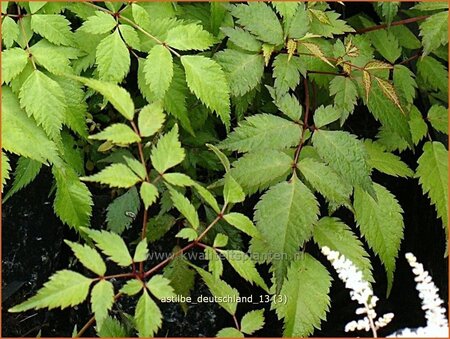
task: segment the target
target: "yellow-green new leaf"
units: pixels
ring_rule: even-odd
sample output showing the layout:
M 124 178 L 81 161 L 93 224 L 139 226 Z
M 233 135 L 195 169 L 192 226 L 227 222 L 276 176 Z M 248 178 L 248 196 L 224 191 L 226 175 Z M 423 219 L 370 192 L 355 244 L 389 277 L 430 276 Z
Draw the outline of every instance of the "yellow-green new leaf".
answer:
M 227 327 L 220 330 L 216 335 L 217 338 L 244 338 L 244 334 L 235 328 L 231 327 Z
M 147 209 L 155 202 L 158 197 L 159 193 L 155 185 L 152 184 L 147 182 L 143 182 L 140 189 L 140 195 L 144 203 L 145 209 Z
M 128 188 L 133 186 L 141 180 L 129 167 L 123 164 L 112 164 L 100 172 L 91 176 L 87 177 L 81 177 L 80 179 L 87 182 L 97 182 L 108 185 L 111 187 Z
M 185 152 L 180 143 L 178 137 L 178 125 L 175 125 L 170 132 L 166 134 L 158 141 L 157 145 L 153 147 L 151 155 L 152 164 L 157 171 L 162 174 L 167 170 L 177 165 L 183 161 L 185 156 Z
M 27 64 L 28 60 L 28 55 L 23 49 L 19 48 L 8 49 L 2 52 L 2 61 L 1 65 L 2 75 L 1 73 L 2 79 L 2 83 L 8 83 L 21 73 Z M 3 19 L 10 19 L 8 16 Z
M 163 179 L 169 183 L 169 184 L 182 187 L 196 185 L 195 181 L 193 180 L 188 176 L 182 173 L 168 173 L 164 174 Z
M 194 229 L 190 228 L 184 228 L 180 230 L 176 235 L 177 238 L 185 239 L 189 241 L 192 241 L 198 238 L 198 234 Z
M 426 55 L 438 48 L 440 46 L 448 43 L 448 11 L 442 11 L 429 17 L 419 25 L 420 29 L 420 35 L 422 38 L 422 42 L 424 49 L 424 55 Z
M 221 299 L 225 301 L 218 301 L 218 304 L 223 307 L 226 311 L 232 315 L 236 314 L 237 302 L 236 300 L 239 296 L 239 292 L 235 289 L 230 286 L 222 280 L 214 278 L 214 276 L 206 271 L 198 267 L 191 264 L 191 265 L 198 273 L 202 278 L 205 283 L 208 287 L 214 297 Z
M 209 205 L 211 206 L 216 213 L 220 213 L 220 209 L 216 199 L 209 190 L 208 190 L 199 184 L 195 182 L 194 182 L 193 186 L 202 199 Z
M 59 45 L 63 45 L 68 46 L 72 45 L 73 41 L 73 35 L 70 29 L 70 23 L 63 15 L 55 14 L 33 14 L 31 17 L 31 29 L 38 34 L 45 38 L 52 43 Z
M 123 145 L 127 145 L 141 141 L 141 138 L 127 125 L 120 123 L 116 123 L 118 124 L 113 124 L 109 126 L 103 131 L 94 135 L 89 136 L 90 139 L 97 140 L 107 140 L 115 144 Z
M 157 99 L 163 99 L 165 94 L 169 88 L 173 75 L 173 61 L 171 52 L 164 46 L 158 44 L 151 49 L 144 63 L 144 70 L 146 82 Z
M 97 331 L 100 331 L 102 327 L 104 320 L 108 317 L 108 312 L 112 307 L 114 303 L 114 288 L 111 282 L 104 280 L 100 280 L 93 288 L 91 294 L 91 306 L 95 316 L 96 326 Z
M 187 198 L 177 191 L 169 187 L 170 192 L 170 196 L 175 207 L 188 221 L 194 229 L 197 229 L 199 225 L 199 219 L 197 211 L 195 208 Z
M 146 285 L 147 287 L 154 296 L 159 299 L 167 298 L 171 297 L 175 295 L 175 293 L 173 289 L 170 285 L 170 280 L 166 278 L 162 275 L 155 275 L 148 281 Z
M 2 24 L 1 27 L 3 43 L 5 44 L 6 48 L 11 48 L 16 40 L 18 40 L 18 38 L 20 33 L 19 26 L 12 18 L 8 16 L 4 16 L 2 20 Z M 4 54 L 7 51 L 3 51 Z M 2 2 L 3 6 L 4 2 Z M 1 61 L 4 62 L 4 60 Z
M 244 214 L 233 212 L 230 213 L 223 216 L 224 220 L 228 222 L 228 223 L 236 228 L 252 237 L 256 237 L 258 238 L 261 236 L 258 230 L 254 225 L 252 221 L 246 216 Z
M 244 315 L 241 321 L 241 331 L 246 334 L 250 335 L 259 330 L 263 328 L 265 322 L 264 317 L 264 311 L 265 310 L 262 309 L 258 310 L 254 310 L 249 312 Z
M 36 123 L 33 118 L 29 117 L 20 107 L 18 99 L 8 86 L 2 86 L 2 108 L 1 112 L 2 144 L 3 149 L 16 154 L 22 156 L 35 160 L 41 163 L 46 163 L 47 161 L 54 162 L 58 161 L 58 156 L 55 144 L 49 140 L 44 132 Z
M 81 77 L 70 77 L 82 83 L 103 95 L 113 106 L 116 110 L 129 120 L 133 120 L 135 107 L 130 95 L 125 89 L 119 86 L 109 82 L 93 79 Z
M 87 298 L 90 285 L 94 281 L 76 272 L 68 270 L 63 270 L 57 272 L 51 276 L 49 281 L 44 284 L 44 287 L 39 290 L 36 295 L 32 297 L 28 300 L 10 309 L 9 312 L 23 312 L 32 309 L 40 309 L 45 308 L 52 309 L 60 307 L 62 309 L 80 304 Z
M 209 32 L 205 30 L 198 24 L 193 23 L 191 24 L 177 26 L 171 29 L 167 32 L 167 36 L 165 42 L 172 47 L 176 49 L 184 51 L 189 50 L 200 50 L 202 51 L 208 49 L 214 42 L 214 38 Z
M 98 45 L 96 51 L 96 62 L 100 80 L 115 82 L 121 82 L 127 74 L 129 70 L 131 62 L 128 49 L 121 37 L 117 28 L 113 33 L 104 38 Z
M 245 197 L 245 193 L 244 193 L 242 188 L 236 181 L 229 172 L 225 175 L 224 194 L 224 198 L 226 202 L 231 203 L 238 203 L 244 201 Z
M 100 276 L 104 276 L 106 270 L 106 266 L 102 258 L 98 252 L 93 248 L 87 245 L 83 245 L 73 242 L 66 240 L 64 240 L 66 244 L 70 247 L 79 261 L 87 268 L 93 272 Z
M 147 239 L 142 239 L 138 244 L 135 251 L 133 259 L 134 262 L 143 262 L 148 259 L 147 258 L 149 253 L 147 242 Z
M 96 243 L 97 247 L 101 249 L 103 253 L 109 257 L 113 261 L 119 265 L 125 267 L 131 265 L 133 261 L 130 255 L 126 245 L 123 239 L 117 234 L 112 232 L 92 230 L 93 229 L 83 228 L 83 232 L 87 233 L 88 236 Z
M 113 16 L 109 14 L 102 11 L 96 11 L 94 16 L 88 17 L 86 21 L 84 21 L 80 29 L 88 33 L 93 34 L 102 34 L 110 32 L 117 25 L 116 21 Z
M 186 55 L 181 57 L 181 61 L 185 69 L 187 85 L 200 101 L 213 111 L 214 110 L 228 128 L 230 124 L 230 93 L 227 82 L 226 77 L 224 72 L 218 63 L 211 59 L 200 55 Z
M 144 283 L 140 280 L 137 279 L 134 279 L 127 281 L 127 283 L 121 288 L 120 293 L 122 293 L 131 296 L 135 295 L 141 291 L 144 287 Z
M 446 229 L 448 228 L 448 151 L 442 143 L 438 142 L 426 142 L 423 148 L 423 152 L 418 161 L 418 166 L 416 171 L 416 175 L 422 187 L 423 192 L 428 195 L 431 201 L 435 206 L 439 217 L 441 218 Z
M 165 121 L 166 117 L 163 111 L 161 104 L 157 102 L 144 106 L 141 110 L 138 117 L 138 121 L 139 131 L 142 137 L 149 137 L 156 133 L 163 125 Z
M 134 317 L 139 337 L 152 337 L 162 325 L 162 315 L 160 310 L 156 303 L 151 298 L 145 289 L 137 304 Z
M 302 257 L 294 261 L 288 270 L 287 278 L 281 290 L 280 296 L 287 296 L 286 303 L 273 303 L 272 305 L 275 309 L 279 319 L 284 318 L 284 328 L 283 335 L 286 337 L 306 337 L 312 334 L 315 328 L 319 329 L 321 322 L 326 319 L 326 314 L 329 309 L 330 303 L 330 299 L 329 295 L 332 279 L 327 270 L 322 264 L 310 255 L 305 253 Z M 307 293 L 303 292 L 310 291 Z
M 64 114 L 67 106 L 66 105 L 64 93 L 58 83 L 53 80 L 39 70 L 35 70 L 27 79 L 21 88 L 19 96 L 20 102 L 22 107 L 25 108 L 26 112 L 34 117 L 39 125 L 41 125 L 49 137 L 55 140 L 60 138 L 60 133 L 64 119 Z
M 399 251 L 400 245 L 403 235 L 404 224 L 402 215 L 403 211 L 394 195 L 384 187 L 378 184 L 374 184 L 377 200 L 364 191 L 360 187 L 355 188 L 354 197 L 354 201 L 355 219 L 360 229 L 370 248 L 379 256 L 385 267 L 387 275 L 387 293 L 389 296 L 393 281 L 393 275 L 396 265 L 395 261 Z

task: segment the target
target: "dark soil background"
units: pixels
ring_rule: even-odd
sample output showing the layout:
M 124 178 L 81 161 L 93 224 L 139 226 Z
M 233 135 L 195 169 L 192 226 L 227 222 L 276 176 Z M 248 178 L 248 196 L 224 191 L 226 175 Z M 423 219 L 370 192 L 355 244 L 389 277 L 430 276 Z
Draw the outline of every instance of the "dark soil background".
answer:
M 8 308 L 21 302 L 32 296 L 55 271 L 67 268 L 80 269 L 68 248 L 63 242 L 63 238 L 78 241 L 76 233 L 60 222 L 53 212 L 53 196 L 49 196 L 52 178 L 49 169 L 43 169 L 39 176 L 30 186 L 16 194 L 2 206 L 2 337 L 36 337 L 40 332 L 43 337 L 70 337 L 75 323 L 79 330 L 90 317 L 88 302 L 72 309 L 31 311 L 17 314 L 7 313 Z M 379 316 L 389 311 L 395 314 L 393 322 L 378 334 L 383 336 L 405 327 L 415 328 L 425 325 L 425 319 L 415 287 L 413 275 L 404 257 L 404 252 L 413 252 L 430 273 L 440 290 L 442 300 L 448 301 L 448 260 L 444 258 L 445 244 L 445 233 L 428 198 L 424 196 L 416 179 L 398 179 L 374 172 L 373 180 L 385 186 L 397 197 L 404 210 L 405 233 L 397 263 L 392 292 L 386 300 L 386 275 L 379 259 L 370 252 L 376 281 L 374 285 L 375 293 L 381 299 L 377 308 Z M 161 308 L 164 315 L 163 329 L 158 333 L 159 337 L 214 336 L 221 328 L 234 325 L 230 316 L 216 304 L 191 304 L 186 316 L 177 304 L 162 304 Z M 321 329 L 313 334 L 317 337 L 349 337 L 343 330 L 346 323 L 357 318 L 353 312 L 358 306 L 352 301 L 342 283 L 335 274 L 331 292 L 331 309 Z M 278 337 L 282 335 L 282 324 L 268 305 L 256 305 L 239 304 L 238 309 L 238 320 L 249 310 L 265 307 L 266 326 L 254 335 L 260 337 Z M 373 138 L 379 125 L 365 109 L 358 109 L 350 118 L 347 125 L 348 130 L 357 135 Z M 92 225 L 97 228 L 105 224 L 105 210 L 111 200 L 107 192 L 94 192 L 94 207 Z M 225 280 L 238 289 L 243 296 L 252 294 L 256 300 L 264 292 L 240 279 L 229 267 L 225 266 Z M 376 18 L 371 4 L 365 3 L 346 4 L 346 17 L 362 12 Z M 166 251 L 174 246 L 174 234 L 170 233 L 150 248 L 155 251 Z M 132 313 L 135 301 L 120 301 L 115 312 L 118 317 L 121 311 Z M 401 157 L 412 169 L 416 168 L 417 156 L 411 151 L 405 151 Z M 199 295 L 209 295 L 207 288 L 197 278 L 193 298 Z M 354 223 L 351 215 L 344 211 L 338 211 L 337 215 L 353 227 Z M 307 251 L 317 258 L 323 258 L 313 243 L 307 245 Z M 135 239 L 137 225 L 123 235 L 130 241 Z M 252 215 L 253 204 L 242 207 L 247 215 Z M 436 135 L 432 138 L 439 138 L 447 145 L 446 136 Z M 92 329 L 86 332 L 85 337 L 96 336 Z M 372 336 L 362 332 L 351 336 Z M 267 271 L 264 266 L 259 271 Z M 330 267 L 327 261 L 322 262 Z

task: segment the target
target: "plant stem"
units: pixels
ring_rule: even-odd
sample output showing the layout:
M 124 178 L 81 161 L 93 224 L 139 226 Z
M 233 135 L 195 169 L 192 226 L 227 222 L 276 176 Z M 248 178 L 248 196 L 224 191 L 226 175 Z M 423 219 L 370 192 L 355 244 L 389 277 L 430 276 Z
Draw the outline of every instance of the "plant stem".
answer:
M 240 331 L 240 327 L 236 317 L 236 315 L 232 315 L 235 325 L 236 329 Z
M 22 16 L 20 6 L 17 6 L 18 12 L 18 17 L 19 25 L 21 28 L 23 34 L 23 38 L 25 39 L 26 44 L 26 48 L 29 55 L 29 58 L 31 62 L 34 69 L 35 70 L 37 70 L 37 68 L 32 56 L 29 45 L 25 30 L 24 25 L 23 27 Z
M 293 167 L 293 175 L 294 175 L 299 156 L 304 143 L 304 138 L 306 130 L 307 129 L 309 128 L 308 122 L 310 109 L 310 98 L 308 84 L 307 78 L 305 77 L 303 82 L 304 86 L 305 96 L 305 111 L 303 128 L 300 141 L 296 149 L 294 158 Z
M 325 75 L 342 76 L 347 77 L 349 76 L 345 73 L 339 73 L 323 71 L 307 70 L 307 73 L 312 74 L 321 74 Z
M 103 279 L 107 279 L 120 278 L 128 278 L 133 277 L 136 275 L 133 273 L 121 273 L 123 274 L 118 274 L 114 275 L 104 276 Z
M 420 52 L 404 60 L 397 64 L 401 65 L 405 64 L 420 57 L 423 54 Z
M 374 26 L 356 30 L 356 34 L 360 34 L 372 31 L 379 30 L 392 26 L 395 26 L 402 25 L 419 21 L 427 19 L 430 15 L 423 15 L 425 16 L 420 16 L 412 18 L 410 18 L 394 22 L 393 21 L 390 25 L 384 24 L 382 24 Z

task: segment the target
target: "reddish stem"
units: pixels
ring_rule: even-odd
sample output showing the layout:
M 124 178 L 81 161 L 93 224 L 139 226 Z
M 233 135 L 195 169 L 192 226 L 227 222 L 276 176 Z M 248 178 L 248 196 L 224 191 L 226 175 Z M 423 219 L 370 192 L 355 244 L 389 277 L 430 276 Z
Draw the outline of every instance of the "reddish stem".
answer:
M 395 26 L 407 24 L 423 20 L 428 18 L 430 16 L 428 15 L 423 15 L 425 16 L 420 16 L 412 18 L 410 18 L 394 22 L 393 22 L 389 25 L 387 24 L 383 24 L 365 28 L 356 30 L 356 33 L 359 34 L 382 29 L 392 26 Z

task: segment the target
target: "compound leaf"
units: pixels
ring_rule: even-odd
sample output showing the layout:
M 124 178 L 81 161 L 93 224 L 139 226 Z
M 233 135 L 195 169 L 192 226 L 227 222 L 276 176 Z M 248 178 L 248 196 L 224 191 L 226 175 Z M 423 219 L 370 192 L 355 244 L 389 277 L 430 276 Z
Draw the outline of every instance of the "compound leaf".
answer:
M 101 331 L 104 321 L 108 317 L 108 312 L 112 307 L 114 303 L 114 288 L 111 282 L 104 280 L 100 280 L 93 288 L 91 294 L 91 301 L 92 309 L 94 313 L 95 317 L 97 331 Z
M 129 71 L 131 61 L 128 49 L 121 37 L 118 28 L 113 33 L 102 39 L 98 45 L 96 51 L 96 62 L 100 80 L 115 82 L 117 83 L 122 81 Z
M 148 293 L 146 289 L 140 297 L 135 310 L 135 314 L 134 318 L 138 332 L 139 337 L 152 337 L 162 325 L 162 315 L 160 310 L 156 303 L 152 299 Z
M 109 126 L 103 131 L 94 135 L 89 136 L 90 139 L 97 140 L 107 140 L 115 144 L 126 145 L 142 141 L 141 140 L 140 137 L 127 125 L 120 123 L 116 123 L 118 124 L 113 124 Z
M 73 41 L 72 33 L 70 29 L 70 23 L 63 15 L 55 14 L 33 14 L 31 17 L 31 29 L 38 34 L 45 38 L 52 43 L 59 45 L 63 45 L 68 46 L 72 45 Z
M 111 187 L 128 188 L 133 186 L 142 180 L 126 165 L 120 163 L 116 163 L 109 166 L 104 169 L 98 173 L 87 177 L 79 178 L 82 180 L 88 182 L 97 182 L 108 185 Z
M 183 161 L 185 157 L 185 152 L 180 143 L 178 137 L 178 125 L 175 125 L 170 132 L 166 133 L 158 142 L 156 146 L 153 147 L 151 155 L 151 160 L 154 167 L 161 175 L 168 169 L 173 167 L 177 165 Z
M 214 38 L 209 32 L 204 30 L 201 26 L 194 23 L 190 24 L 178 26 L 171 29 L 167 32 L 167 36 L 165 42 L 172 47 L 176 49 L 184 51 L 189 50 L 198 50 L 202 51 L 208 49 L 214 42 Z
M 167 48 L 162 45 L 155 45 L 150 51 L 145 61 L 144 70 L 146 82 L 157 99 L 162 99 L 169 88 L 173 77 L 173 61 L 171 53 Z
M 93 272 L 100 276 L 104 275 L 106 271 L 106 266 L 102 258 L 98 252 L 93 248 L 87 245 L 82 245 L 71 241 L 65 240 L 65 242 L 72 250 L 79 261 L 87 268 Z

